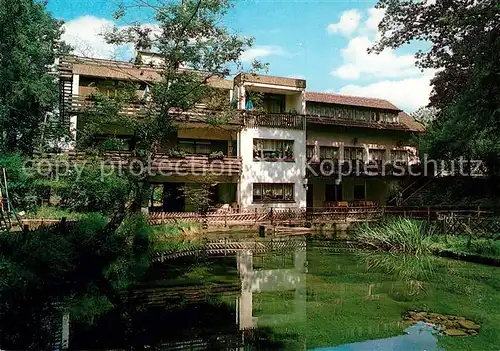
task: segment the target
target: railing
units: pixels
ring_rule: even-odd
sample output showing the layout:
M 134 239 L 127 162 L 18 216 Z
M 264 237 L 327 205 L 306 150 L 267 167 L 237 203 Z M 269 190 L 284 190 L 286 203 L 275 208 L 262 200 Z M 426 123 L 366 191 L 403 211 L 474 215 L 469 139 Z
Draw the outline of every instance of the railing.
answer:
M 441 220 L 446 217 L 473 217 L 480 218 L 489 217 L 499 213 L 498 209 L 494 208 L 470 207 L 420 207 L 358 206 L 356 207 L 318 207 L 299 208 L 295 207 L 285 208 L 261 208 L 250 210 L 244 210 L 239 212 L 235 210 L 222 210 L 214 211 L 203 214 L 195 212 L 178 213 L 174 212 L 167 213 L 163 212 L 151 213 L 149 217 L 149 223 L 153 225 L 164 224 L 172 224 L 182 221 L 198 222 L 211 226 L 222 226 L 268 224 L 274 225 L 285 224 L 299 224 L 303 225 L 307 222 L 357 221 L 376 220 L 384 216 L 394 216 L 432 221 Z
M 240 112 L 232 114 L 222 111 L 206 109 L 192 109 L 188 111 L 182 111 L 178 109 L 171 108 L 168 112 L 171 115 L 179 122 L 205 122 L 210 119 L 219 117 L 223 113 L 225 117 L 223 123 L 230 124 L 243 125 L 243 117 Z M 101 106 L 102 104 L 88 96 L 73 95 L 71 96 L 65 97 L 63 102 L 65 112 L 77 114 L 82 113 L 90 109 Z M 160 113 L 160 109 L 152 103 L 144 102 L 142 103 L 122 103 L 121 106 L 120 115 L 127 116 L 133 116 L 139 119 L 144 118 L 148 116 L 155 115 Z
M 134 156 L 129 152 L 107 152 L 100 156 L 105 165 L 112 166 L 121 170 L 129 170 L 138 175 L 178 175 L 182 176 L 189 175 L 200 175 L 209 174 L 221 176 L 230 176 L 240 174 L 242 170 L 242 162 L 240 157 L 230 156 L 225 156 L 221 158 L 211 158 L 208 156 L 195 156 L 173 157 L 163 154 L 157 154 L 151 159 L 142 158 L 138 156 Z M 70 152 L 63 154 L 52 154 L 40 155 L 33 161 L 44 167 L 48 167 L 65 162 L 72 164 L 86 162 L 91 156 L 81 152 Z
M 231 112 L 217 110 L 203 109 L 192 109 L 188 111 L 182 111 L 171 108 L 168 113 L 175 116 L 178 121 L 193 122 L 204 122 L 212 118 L 216 118 L 224 115 L 223 122 L 229 124 L 245 125 L 250 128 L 260 127 L 279 128 L 287 129 L 304 130 L 305 126 L 305 115 L 282 113 L 274 113 L 240 110 L 235 110 Z M 100 102 L 94 100 L 89 96 L 71 95 L 64 98 L 64 109 L 68 113 L 82 113 L 92 108 L 100 106 Z M 145 102 L 141 103 L 123 103 L 119 114 L 124 115 L 135 116 L 140 119 L 152 115 L 158 114 L 161 110 L 152 103 Z
M 377 162 L 373 161 L 367 162 L 358 160 L 346 161 L 343 162 L 338 160 L 329 159 L 325 159 L 318 162 L 310 161 L 306 169 L 309 177 L 328 177 L 336 175 L 351 176 L 402 176 L 407 175 L 418 176 L 423 175 L 425 168 L 419 164 L 413 164 L 397 161 L 379 161 Z
M 330 116 L 314 115 L 307 115 L 306 117 L 307 123 L 318 124 L 325 124 L 346 126 L 353 127 L 359 127 L 381 129 L 386 129 L 407 131 L 410 130 L 404 123 L 398 122 L 371 121 L 358 119 L 346 118 Z
M 305 130 L 305 115 L 281 113 L 255 112 L 257 111 L 241 111 L 244 117 L 244 122 L 245 126 L 251 128 L 260 127 L 279 128 L 286 129 Z

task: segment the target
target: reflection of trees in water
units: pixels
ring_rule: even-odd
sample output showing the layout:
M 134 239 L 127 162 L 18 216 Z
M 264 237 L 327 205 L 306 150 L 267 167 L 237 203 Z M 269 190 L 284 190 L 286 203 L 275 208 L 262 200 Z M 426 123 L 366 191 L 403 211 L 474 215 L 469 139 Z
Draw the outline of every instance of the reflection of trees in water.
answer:
M 147 274 L 141 286 L 128 292 L 128 309 L 130 313 L 130 324 L 125 323 L 117 310 L 112 310 L 97 318 L 91 327 L 73 320 L 71 327 L 71 346 L 76 349 L 142 349 L 146 347 L 153 349 L 166 349 L 182 345 L 182 348 L 200 347 L 204 349 L 221 349 L 241 347 L 243 344 L 261 349 L 283 349 L 282 339 L 288 344 L 297 345 L 298 333 L 279 331 L 269 328 L 252 328 L 243 331 L 236 322 L 238 310 L 236 302 L 237 297 L 242 295 L 241 286 L 274 286 L 275 291 L 291 289 L 301 281 L 294 268 L 263 270 L 253 275 L 244 285 L 238 274 L 236 256 L 213 258 L 198 256 L 154 265 L 152 270 Z M 303 271 L 305 252 L 297 258 L 294 251 L 270 255 L 273 259 L 261 261 L 264 265 L 271 263 L 274 267 L 275 261 L 291 263 L 295 260 Z M 262 279 L 268 282 L 263 285 Z M 292 291 L 294 298 L 296 293 Z
M 131 329 L 128 333 L 117 311 L 112 311 L 99 318 L 93 326 L 88 328 L 76 323 L 72 326 L 72 347 L 76 349 L 141 349 L 147 346 L 157 349 L 167 348 L 182 343 L 188 345 L 202 345 L 206 348 L 215 349 L 228 346 L 236 346 L 239 342 L 239 333 L 234 322 L 235 318 L 234 309 L 223 304 L 198 303 L 194 304 L 185 304 L 171 305 L 164 307 L 157 306 L 153 307 L 138 306 L 138 310 L 131 314 Z

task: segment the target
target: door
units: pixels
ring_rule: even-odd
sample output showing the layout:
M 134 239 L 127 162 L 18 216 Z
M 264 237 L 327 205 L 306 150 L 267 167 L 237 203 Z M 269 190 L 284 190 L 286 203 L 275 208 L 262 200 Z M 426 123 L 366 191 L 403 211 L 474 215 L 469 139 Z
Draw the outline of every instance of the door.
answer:
M 307 185 L 306 200 L 306 205 L 308 208 L 312 208 L 313 206 L 313 202 L 314 198 L 313 194 L 314 194 L 313 188 L 313 184 L 309 184 Z
M 164 183 L 164 200 L 163 207 L 165 212 L 185 212 L 185 198 L 181 190 L 185 183 Z

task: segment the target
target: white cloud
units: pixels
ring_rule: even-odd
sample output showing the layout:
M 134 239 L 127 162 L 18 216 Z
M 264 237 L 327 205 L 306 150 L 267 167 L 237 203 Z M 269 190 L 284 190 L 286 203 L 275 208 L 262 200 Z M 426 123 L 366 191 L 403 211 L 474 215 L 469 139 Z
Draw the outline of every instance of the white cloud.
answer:
M 242 62 L 251 62 L 255 59 L 257 59 L 269 56 L 276 55 L 284 55 L 285 53 L 283 49 L 278 46 L 257 46 L 247 50 L 243 52 L 240 58 Z
M 342 49 L 341 53 L 344 63 L 331 72 L 335 76 L 345 79 L 357 79 L 365 76 L 388 78 L 417 76 L 421 73 L 415 66 L 415 60 L 413 55 L 398 55 L 392 50 L 385 50 L 379 54 L 368 54 L 367 49 L 373 45 L 373 42 L 369 40 L 367 36 L 360 36 L 351 39 L 346 48 Z
M 361 13 L 355 9 L 351 9 L 353 10 L 344 11 L 342 14 L 338 23 L 328 25 L 327 29 L 329 33 L 335 33 L 339 32 L 347 36 L 354 32 L 358 27 L 359 23 L 361 19 Z
M 379 23 L 381 22 L 383 18 L 385 13 L 385 9 L 370 8 L 367 12 L 368 12 L 368 18 L 365 23 L 365 28 L 368 30 L 373 31 L 377 31 Z
M 130 45 L 118 47 L 106 43 L 104 39 L 100 34 L 110 29 L 114 26 L 114 22 L 108 20 L 86 15 L 67 22 L 64 26 L 65 32 L 62 37 L 67 43 L 73 46 L 75 54 L 88 57 L 99 58 L 111 58 L 128 59 L 133 56 L 133 49 Z
M 391 102 L 397 106 L 410 112 L 428 104 L 431 91 L 430 80 L 433 76 L 433 72 L 429 71 L 422 76 L 398 80 L 385 80 L 369 84 L 364 86 L 356 85 L 347 85 L 341 88 L 338 92 L 344 94 L 385 99 Z

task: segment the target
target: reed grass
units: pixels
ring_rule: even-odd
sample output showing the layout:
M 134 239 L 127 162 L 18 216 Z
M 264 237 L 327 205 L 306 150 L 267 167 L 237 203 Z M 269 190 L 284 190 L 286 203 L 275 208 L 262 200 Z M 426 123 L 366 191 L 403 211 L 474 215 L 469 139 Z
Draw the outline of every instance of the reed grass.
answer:
M 419 255 L 430 254 L 432 249 L 432 243 L 430 239 L 434 229 L 425 222 L 401 218 L 387 220 L 377 223 L 370 223 L 368 222 L 361 224 L 355 228 L 354 235 L 355 239 L 362 245 L 370 249 L 383 252 L 396 253 L 404 253 L 414 255 Z

